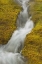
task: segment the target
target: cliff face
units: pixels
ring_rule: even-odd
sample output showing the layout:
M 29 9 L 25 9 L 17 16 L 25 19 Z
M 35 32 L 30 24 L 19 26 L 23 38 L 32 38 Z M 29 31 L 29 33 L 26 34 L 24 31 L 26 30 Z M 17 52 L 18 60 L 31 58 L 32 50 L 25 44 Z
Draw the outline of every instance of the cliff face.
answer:
M 0 0 L 0 44 L 4 44 L 7 43 L 7 42 L 10 38 L 13 32 L 16 28 L 16 20 L 19 13 L 21 9 L 20 6 L 15 4 L 16 3 L 13 4 L 12 0 Z
M 42 64 L 42 0 L 32 0 L 30 3 L 30 13 L 28 13 L 32 15 L 32 19 L 34 23 L 34 27 L 31 33 L 28 35 L 27 36 L 25 40 L 25 44 L 22 52 L 24 56 L 26 56 L 28 59 L 29 64 Z M 27 62 L 27 64 L 28 64 L 28 63 Z

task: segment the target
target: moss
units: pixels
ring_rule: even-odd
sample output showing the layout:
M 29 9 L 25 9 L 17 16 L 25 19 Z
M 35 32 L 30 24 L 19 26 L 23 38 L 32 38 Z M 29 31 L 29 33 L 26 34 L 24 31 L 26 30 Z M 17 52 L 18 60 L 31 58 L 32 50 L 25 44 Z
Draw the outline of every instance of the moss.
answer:
M 31 0 L 30 5 L 30 13 L 28 14 L 32 15 L 32 19 L 35 25 L 31 33 L 27 35 L 26 39 L 25 40 L 25 44 L 23 49 L 22 52 L 23 55 L 28 58 L 28 63 L 26 64 L 42 64 L 42 0 Z M 7 43 L 7 42 L 10 38 L 13 32 L 16 28 L 16 20 L 18 15 L 21 10 L 20 6 L 15 4 L 15 3 L 12 2 L 12 0 L 0 0 L 0 44 L 4 44 Z
M 14 30 L 16 30 L 16 20 L 19 13 L 21 11 L 21 7 L 19 5 L 13 4 L 12 0 L 0 0 L 0 44 L 3 44 L 7 43 L 11 36 Z
M 34 27 L 31 33 L 26 36 L 24 48 L 23 47 L 22 53 L 24 56 L 28 58 L 28 63 L 26 64 L 42 64 L 42 2 L 37 2 L 39 1 L 35 0 L 36 1 L 32 3 L 35 3 L 31 5 L 33 6 L 29 5 L 31 6 L 30 9 L 30 14 L 32 15 L 32 19 L 34 23 L 35 26 Z M 31 3 L 30 2 L 30 4 L 31 4 Z

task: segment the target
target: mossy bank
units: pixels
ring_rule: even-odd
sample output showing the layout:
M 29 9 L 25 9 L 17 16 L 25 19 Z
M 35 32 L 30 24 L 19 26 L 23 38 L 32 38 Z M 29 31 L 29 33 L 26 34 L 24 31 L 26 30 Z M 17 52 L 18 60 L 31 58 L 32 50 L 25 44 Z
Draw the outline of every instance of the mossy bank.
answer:
M 42 64 L 42 0 L 32 0 L 30 3 L 30 13 L 28 14 L 32 15 L 32 19 L 34 23 L 34 27 L 31 33 L 27 35 L 26 39 L 25 40 L 25 44 L 23 49 L 22 54 L 28 58 L 28 63 L 26 64 Z
M 8 42 L 8 41 L 12 35 L 12 34 L 14 31 L 15 29 L 16 31 L 16 22 L 19 12 L 20 14 L 21 8 L 19 5 L 15 5 L 17 4 L 15 3 L 11 0 L 0 0 L 0 44 L 4 44 Z

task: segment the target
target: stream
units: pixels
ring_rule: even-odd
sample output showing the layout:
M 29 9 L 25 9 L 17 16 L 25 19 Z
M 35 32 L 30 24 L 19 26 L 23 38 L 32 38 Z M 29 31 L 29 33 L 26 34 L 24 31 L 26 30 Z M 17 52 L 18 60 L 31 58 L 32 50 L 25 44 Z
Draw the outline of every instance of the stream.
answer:
M 20 64 L 24 64 L 24 63 L 26 59 L 22 56 L 21 52 L 24 46 L 24 41 L 26 37 L 27 34 L 31 33 L 32 30 L 34 26 L 33 20 L 32 22 L 31 17 L 30 18 L 28 12 L 29 8 L 29 4 L 28 6 L 29 0 L 15 0 L 15 2 L 17 2 L 23 9 L 18 16 L 17 23 L 17 30 L 14 31 L 11 38 L 10 39 L 7 44 L 2 46 L 1 44 L 0 49 L 0 64 Z M 2 63 L 2 62 L 3 62 L 4 63 Z

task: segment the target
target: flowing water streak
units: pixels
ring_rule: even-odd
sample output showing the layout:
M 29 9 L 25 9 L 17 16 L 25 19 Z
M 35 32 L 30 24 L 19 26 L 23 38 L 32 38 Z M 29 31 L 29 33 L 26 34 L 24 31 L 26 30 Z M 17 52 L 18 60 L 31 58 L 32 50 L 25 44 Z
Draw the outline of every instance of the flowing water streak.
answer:
M 28 10 L 27 1 L 29 2 L 29 0 L 15 0 L 17 2 L 18 1 L 18 3 L 22 6 L 23 10 L 24 11 L 21 11 L 18 17 L 17 22 L 17 30 L 14 32 L 13 33 L 11 38 L 6 45 L 2 46 L 0 46 L 0 64 L 25 64 L 26 60 L 20 53 L 17 52 L 21 52 L 21 51 L 24 45 L 24 40 L 26 36 L 26 35 L 30 33 L 34 26 L 33 25 L 33 21 L 29 19 L 31 19 L 32 18 L 28 18 L 28 13 L 27 8 Z M 14 52 L 14 53 L 13 54 L 13 52 Z
M 25 64 L 26 63 L 26 59 L 19 53 L 11 53 L 3 51 L 0 51 L 0 64 Z
M 0 50 L 3 50 L 8 52 L 12 52 L 16 53 L 21 52 L 22 49 L 24 45 L 24 40 L 26 36 L 26 35 L 30 33 L 34 26 L 32 25 L 34 25 L 32 20 L 30 19 L 32 18 L 28 18 L 28 10 L 27 12 L 28 7 L 27 2 L 29 2 L 29 0 L 20 0 L 16 0 L 16 3 L 18 1 L 19 5 L 20 3 L 23 9 L 18 16 L 17 23 L 18 26 L 17 27 L 18 29 L 14 32 L 13 33 L 11 38 L 6 45 L 2 46 L 1 46 Z

